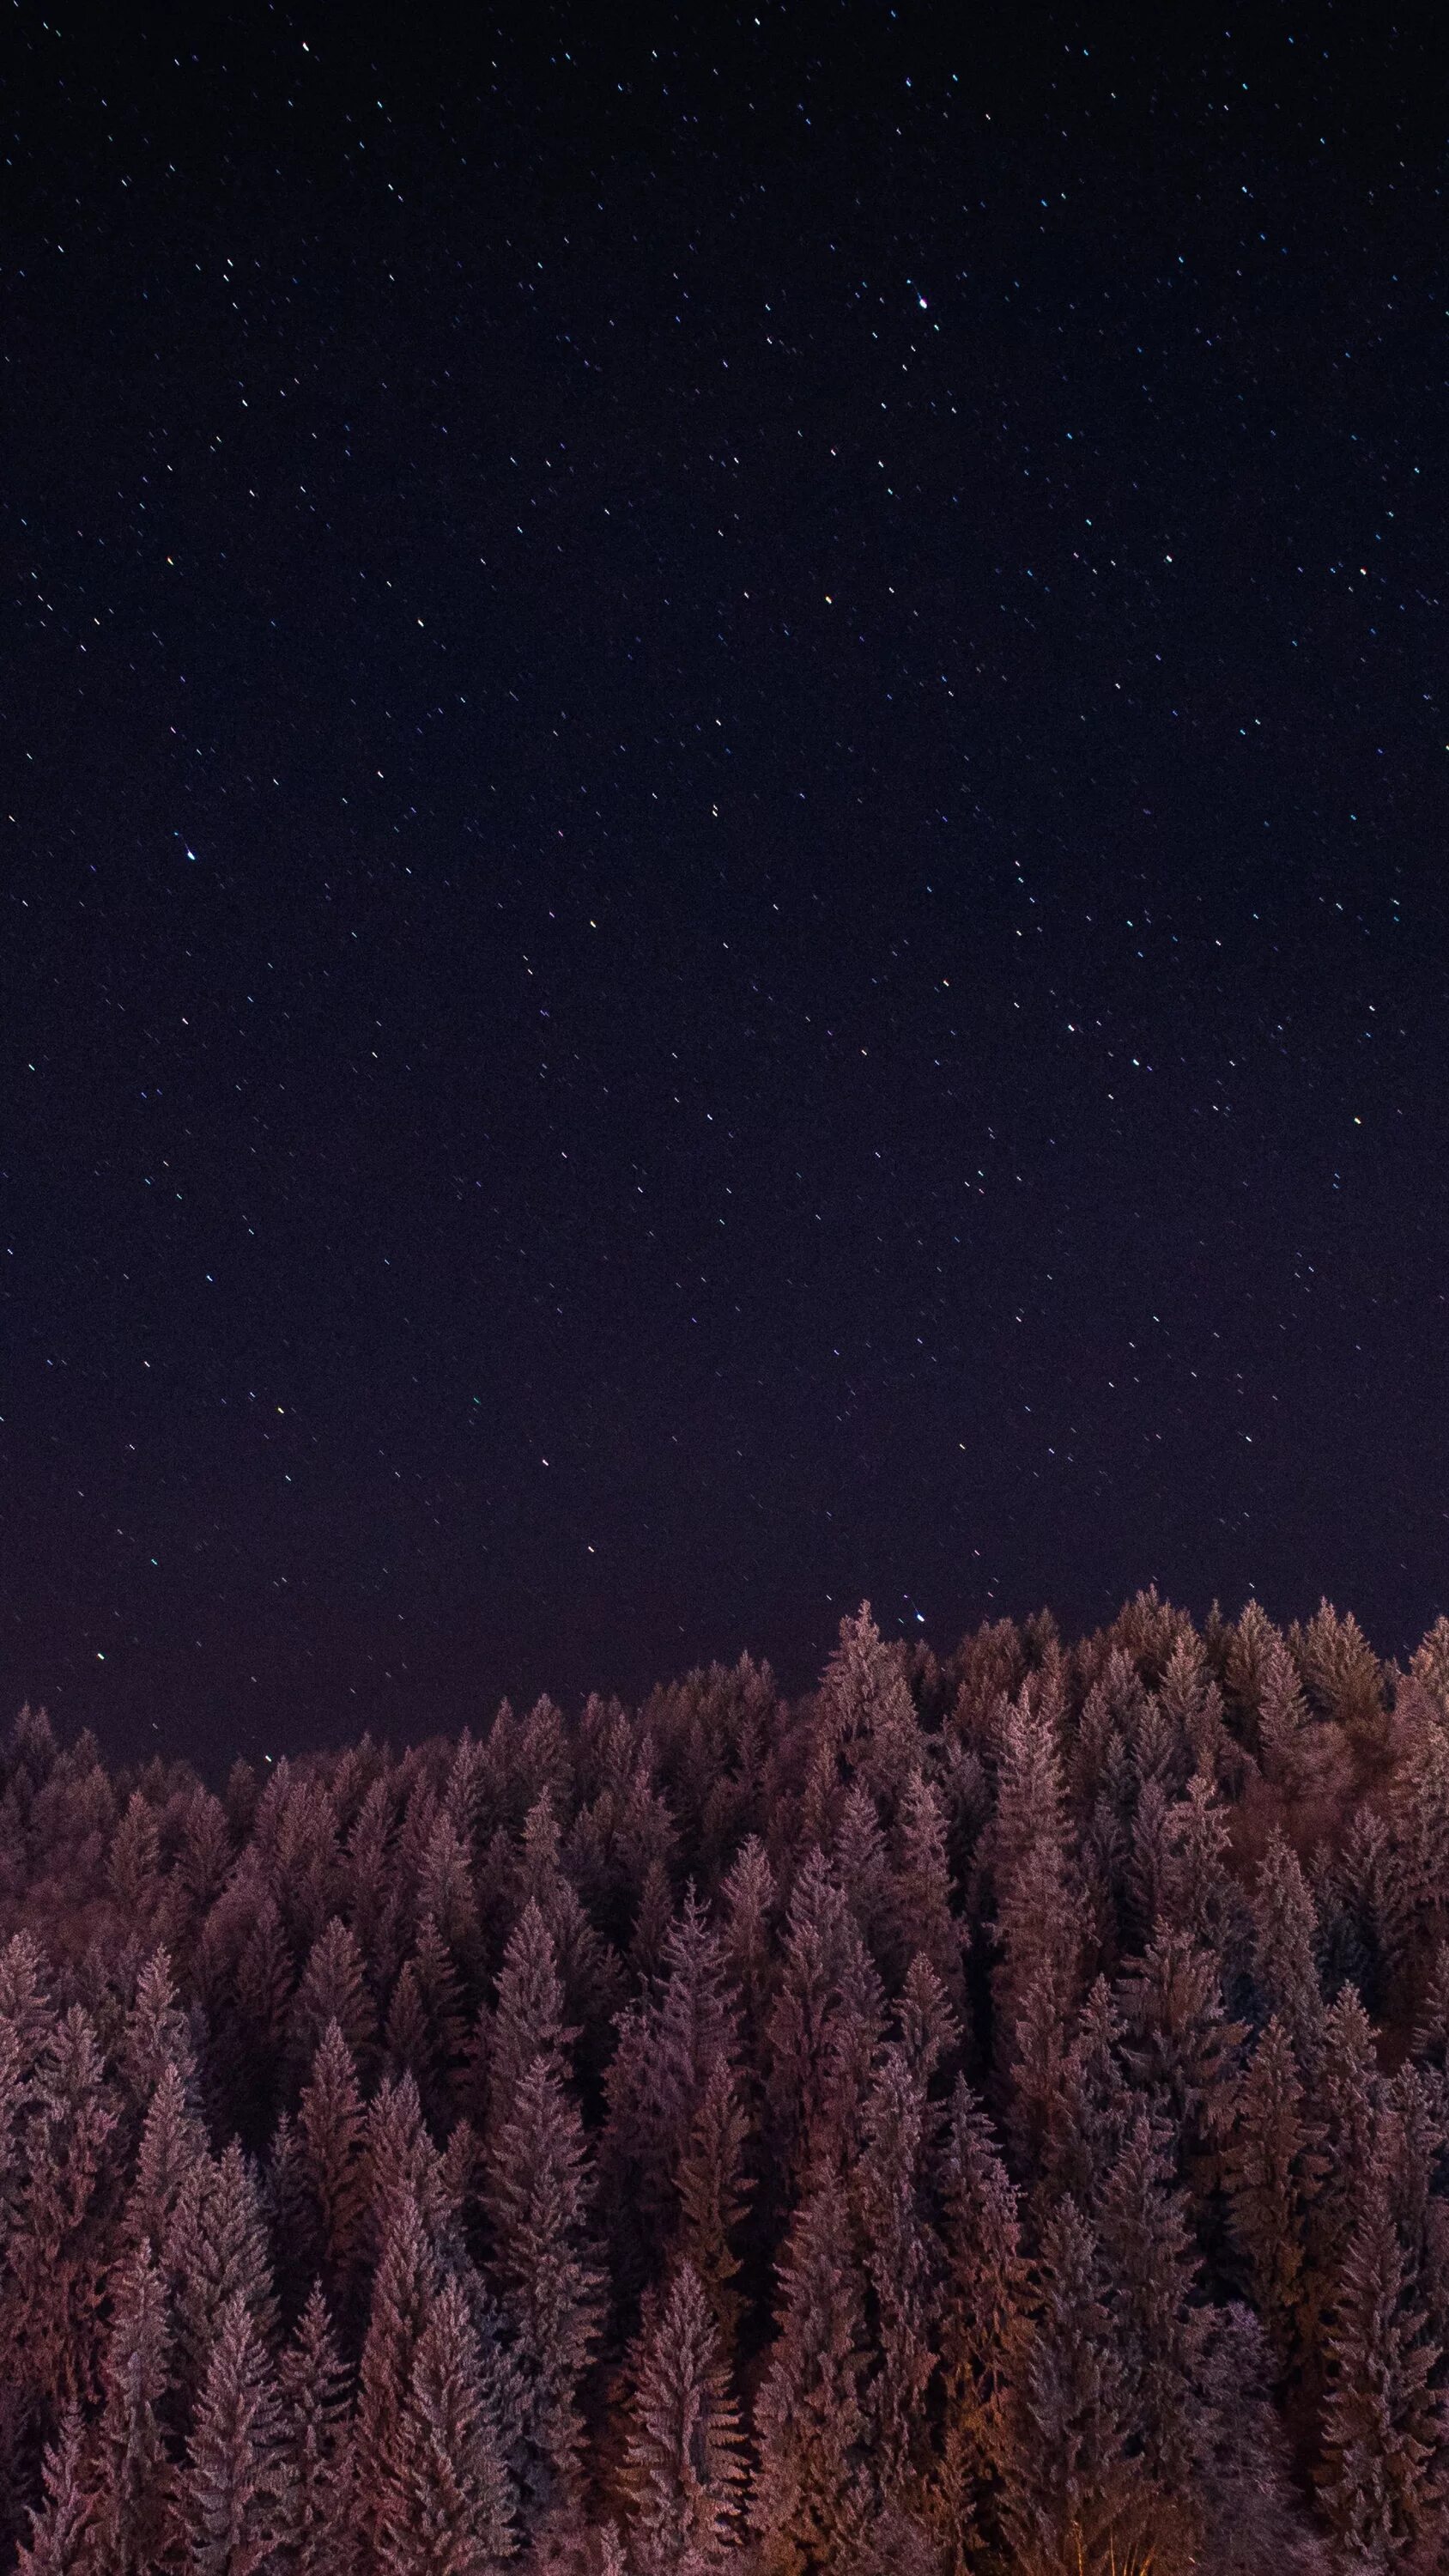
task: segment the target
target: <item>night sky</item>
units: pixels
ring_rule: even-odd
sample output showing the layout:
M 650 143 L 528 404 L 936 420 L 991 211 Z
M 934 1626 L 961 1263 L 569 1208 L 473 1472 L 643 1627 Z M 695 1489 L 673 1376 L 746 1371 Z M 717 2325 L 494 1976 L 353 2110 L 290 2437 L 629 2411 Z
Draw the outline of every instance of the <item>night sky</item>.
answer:
M 29 1697 L 123 1756 L 163 1747 L 203 1761 L 486 1720 L 500 1694 L 622 1692 L 747 1646 L 804 1689 L 855 1603 L 943 1650 L 980 1617 L 1051 1603 L 1069 1630 L 1096 1624 L 1149 1578 L 1198 1614 L 1256 1592 L 1285 1621 L 1329 1595 L 1397 1654 L 1449 1603 L 1449 897 L 1446 893 L 1446 121 L 1441 32 L 1331 7 L 1164 12 L 779 7 L 383 14 L 23 7 L 7 106 L 4 804 L 0 1716 Z

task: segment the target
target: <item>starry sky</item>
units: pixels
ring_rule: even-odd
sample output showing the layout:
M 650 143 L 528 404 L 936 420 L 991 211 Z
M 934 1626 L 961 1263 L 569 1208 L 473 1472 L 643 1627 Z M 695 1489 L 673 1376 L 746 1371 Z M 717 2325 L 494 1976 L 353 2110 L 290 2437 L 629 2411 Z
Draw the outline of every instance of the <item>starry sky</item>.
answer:
M 620 11 L 20 10 L 0 322 L 9 680 L 0 703 L 3 1370 L 0 1703 L 31 1697 L 121 1755 L 180 1749 L 203 1761 L 485 1720 L 500 1694 L 622 1692 L 747 1646 L 804 1689 L 862 1594 L 885 1629 L 947 1646 L 981 1617 L 1050 1603 L 1075 1631 L 1151 1578 L 1198 1613 L 1257 1592 L 1285 1620 L 1329 1595 L 1396 1654 L 1449 1602 L 1445 475 L 1445 123 L 1439 39 L 1356 9 L 1118 10 L 647 6 Z

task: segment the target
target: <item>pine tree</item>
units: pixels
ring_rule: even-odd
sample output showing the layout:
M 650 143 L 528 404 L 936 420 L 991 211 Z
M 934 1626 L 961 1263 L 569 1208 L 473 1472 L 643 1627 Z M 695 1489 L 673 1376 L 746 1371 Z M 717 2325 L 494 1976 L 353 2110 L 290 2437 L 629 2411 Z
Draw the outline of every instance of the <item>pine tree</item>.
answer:
M 285 2055 L 288 2019 L 295 1979 L 292 1955 L 275 1897 L 264 1885 L 257 1889 L 248 1927 L 236 1965 L 234 1999 L 245 2063 L 237 2070 L 246 2109 L 263 2130 L 270 2116 Z
M 13 2348 L 23 2354 L 25 2370 L 39 2393 L 60 2405 L 94 2396 L 96 2322 L 103 2294 L 110 2203 L 116 2189 L 110 2142 L 118 2117 L 93 2021 L 81 2006 L 73 2004 L 50 2028 L 29 2088 L 24 2161 L 26 2172 L 12 2243 L 9 2294 Z
M 445 2278 L 432 2294 L 399 2412 L 393 2444 L 379 2455 L 371 2471 L 377 2486 L 376 2563 L 385 2576 L 494 2576 L 515 2550 L 514 2500 L 489 2406 L 465 2296 L 457 2281 Z
M 363 2135 L 368 2207 L 368 2232 L 375 2247 L 380 2248 L 387 2234 L 393 2202 L 399 2196 L 414 2198 L 427 2229 L 437 2232 L 451 2216 L 442 2157 L 425 2129 L 417 2086 L 409 2073 L 398 2079 L 386 2078 L 367 2108 Z
M 750 2130 L 734 2070 L 723 2054 L 715 2062 L 699 2102 L 677 2174 L 680 2220 L 679 2239 L 683 2258 L 692 2265 L 705 2290 L 726 2357 L 732 2354 L 744 2302 L 732 2285 L 742 2268 L 735 2240 L 753 2192 L 753 2181 L 745 2166 Z
M 166 2559 L 174 2476 L 161 2433 L 160 2413 L 168 2388 L 170 2347 L 163 2280 L 144 2243 L 126 2257 L 114 2286 L 112 2323 L 101 2375 L 102 2406 L 89 2485 L 95 2497 L 95 2550 L 106 2576 L 154 2576 Z
M 72 2403 L 64 2412 L 55 2443 L 45 2450 L 43 2472 L 43 2504 L 33 2514 L 30 2544 L 19 2549 L 16 2576 L 88 2576 L 93 2562 L 92 2540 L 93 2506 L 85 2477 L 83 2421 L 79 2407 Z
M 530 2389 L 529 2441 L 534 2485 L 545 2504 L 572 2488 L 583 2436 L 578 2392 L 598 2330 L 603 2282 L 591 2255 L 585 2225 L 591 2182 L 580 2115 L 549 2058 L 539 2055 L 520 2079 L 513 2105 L 485 2158 L 483 2198 L 493 2228 L 494 2274 L 503 2307 L 513 2325 Z
M 291 2061 L 298 2076 L 305 2081 L 318 2047 L 330 2024 L 335 2023 L 356 2065 L 371 2066 L 377 2043 L 377 2013 L 367 1985 L 364 1960 L 355 1932 L 335 1916 L 328 1921 L 313 1944 L 298 1988 L 290 2006 L 288 2042 Z
M 628 1947 L 629 1962 L 635 1975 L 646 1982 L 662 1970 L 664 1948 L 675 1911 L 673 1887 L 667 1864 L 657 1852 L 650 1856 L 645 1866 Z
M 844 2091 L 860 2068 L 861 2044 L 873 2048 L 880 1991 L 849 1909 L 822 1852 L 806 1855 L 790 1900 L 785 1934 L 783 1970 L 768 2029 L 768 2096 L 781 2179 L 788 2185 L 801 2175 L 833 2122 L 836 2128 L 850 2108 Z
M 1350 1765 L 1341 1729 L 1331 1720 L 1315 1718 L 1301 1691 L 1297 1669 L 1286 1643 L 1274 1632 L 1265 1649 L 1259 1679 L 1259 1733 L 1262 1770 L 1266 1779 L 1296 1799 L 1331 1794 L 1345 1785 Z
M 1366 2191 L 1374 2186 L 1371 2174 L 1379 2127 L 1380 2079 L 1371 2023 L 1355 1988 L 1346 1985 L 1327 2010 L 1319 2082 L 1312 2100 L 1314 2142 L 1323 2166 L 1321 2182 L 1306 2216 L 1307 2299 L 1305 2339 L 1318 2377 L 1321 2317 L 1333 2299 L 1347 2250 L 1357 2227 Z
M 1136 2475 L 1148 2483 L 1155 2501 L 1156 2528 L 1175 2528 L 1187 2543 L 1194 2532 L 1195 2427 L 1200 2411 L 1201 2327 L 1193 2302 L 1199 2267 L 1184 2202 L 1161 2138 L 1145 2111 L 1141 2111 L 1100 2197 L 1099 2238 L 1109 2297 L 1112 2342 L 1121 2377 L 1123 2419 Z
M 567 2052 L 577 2033 L 565 2027 L 563 1988 L 558 1972 L 554 1944 L 538 1902 L 530 1897 L 509 1936 L 497 1983 L 497 1998 L 488 2033 L 485 2144 L 512 2113 L 522 2079 L 537 2055 L 546 2056 L 561 2075 L 567 2071 Z
M 264 2344 L 271 2342 L 277 2320 L 269 2240 L 255 2170 L 234 2140 L 217 2160 L 201 2159 L 183 2181 L 163 2261 L 174 2302 L 179 2381 L 183 2389 L 200 2389 L 227 2304 L 239 2294 L 251 2314 Z
M 1096 2568 L 1109 2544 L 1133 2536 L 1133 2479 L 1126 2460 L 1129 2425 L 1124 2375 L 1105 2299 L 1099 2248 L 1093 2229 L 1067 2194 L 1046 2221 L 1036 2273 L 1032 2323 L 1018 2382 L 1012 2483 L 1003 2503 L 1006 2527 L 1024 2576 L 1045 2576 L 1077 2560 Z
M 268 2358 L 244 2295 L 234 2292 L 221 2311 L 178 2487 L 177 2511 L 186 2564 L 198 2576 L 250 2576 L 278 2567 L 278 2551 L 290 2521 L 290 2497 L 281 2405 Z
M 346 2380 L 321 2287 L 314 2285 L 280 2370 L 289 2512 L 286 2531 L 289 2576 L 350 2576 L 354 2511 L 352 2491 L 353 2455 Z
M 1394 1838 L 1387 1820 L 1371 1809 L 1361 1807 L 1350 1826 L 1334 1876 L 1359 1939 L 1367 1965 L 1365 1996 L 1378 2012 L 1403 2003 L 1417 1941 L 1416 1898 L 1411 1882 L 1405 1845 Z
M 1329 2385 L 1324 2407 L 1324 2461 L 1318 2478 L 1330 2523 L 1359 2563 L 1376 2568 L 1391 2566 L 1430 2530 L 1444 2538 L 1446 2421 L 1444 2397 L 1430 2385 L 1443 2354 L 1427 2335 L 1424 2310 L 1414 2301 L 1384 2175 L 1375 2173 L 1343 2264 L 1327 2346 Z
M 295 2324 L 300 2304 L 322 2258 L 319 2215 L 307 2165 L 306 2147 L 295 2120 L 286 2111 L 280 2113 L 273 2131 L 260 2190 L 272 2241 L 280 2310 L 288 2326 Z
M 651 1992 L 621 2020 L 618 2047 L 607 2078 L 609 2112 L 601 2154 L 604 2188 L 615 2220 L 618 2264 L 626 2291 L 677 2250 L 679 2225 L 677 2177 L 689 2147 L 695 2117 L 714 2067 L 722 2060 L 732 2067 L 737 2054 L 735 2004 L 727 1985 L 722 1943 L 691 1888 L 665 1942 L 661 1975 Z
M 421 2102 L 431 2105 L 437 2091 L 439 2068 L 436 2045 L 415 1957 L 404 1959 L 389 2002 L 385 2026 L 385 2058 L 392 2078 L 411 2081 Z
M 1341 1725 L 1350 1742 L 1372 1758 L 1382 1750 L 1385 1738 L 1383 1670 L 1351 1612 L 1341 1617 L 1325 1599 L 1305 1629 L 1290 1629 L 1288 1642 L 1295 1655 L 1307 1692 L 1322 1716 Z
M 735 2550 L 744 2481 L 739 2418 L 708 2297 L 692 2266 L 683 2262 L 676 2273 L 658 2323 L 646 2335 L 636 2362 L 627 2455 L 629 2485 L 634 2501 L 633 2548 L 641 2576 L 713 2576 Z
M 943 2421 L 933 2520 L 947 2546 L 952 2576 L 968 2576 L 983 2554 L 1001 2550 L 1003 2511 L 1014 2481 L 1016 2388 L 1026 2352 L 1026 2267 L 1021 2251 L 1017 2197 L 985 2115 L 963 2078 L 957 2078 L 941 2169 L 943 2292 L 940 2315 Z
M 1050 1675 L 1025 1688 L 1006 1716 L 997 1809 L 992 1831 L 992 1870 L 996 1891 L 995 1935 L 1002 1958 L 992 1978 L 997 2025 L 996 2071 L 1003 2088 L 1011 2137 L 1023 2166 L 1037 2160 L 1059 2083 L 1069 2017 L 1078 1989 L 1079 1960 L 1071 1897 L 1068 1832 L 1057 1738 L 1060 1703 L 1059 1684 Z
M 466 1828 L 461 1833 L 451 1808 L 457 1774 L 456 1759 L 445 1797 L 445 1808 L 435 1821 L 419 1871 L 418 1910 L 420 1923 L 432 1921 L 449 1954 L 470 1973 L 481 1965 L 481 1929 L 470 1864 Z
M 1144 2091 L 1175 2144 L 1176 2166 L 1203 2225 L 1222 2181 L 1222 2150 L 1234 2117 L 1239 2053 L 1247 2036 L 1246 2024 L 1229 2020 L 1222 1996 L 1222 1963 L 1217 1953 L 1196 1944 L 1187 1932 L 1161 1924 L 1143 1958 L 1129 1962 L 1117 1993 L 1124 2024 L 1120 2045 L 1121 2060 L 1136 2087 Z
M 433 2088 L 424 2094 L 425 2108 L 436 2131 L 440 2136 L 455 2113 L 458 2082 L 464 2060 L 467 2020 L 458 1966 L 435 1919 L 424 1912 L 420 1917 L 411 1965 L 414 1973 L 428 2036 L 428 2060 Z
M 777 2336 L 754 2412 L 759 2466 L 749 2510 L 769 2576 L 794 2576 L 802 2567 L 848 2565 L 869 2510 L 861 2455 L 868 2427 L 859 2389 L 866 2361 L 864 2288 L 844 2186 L 828 2165 L 820 2165 L 807 2186 L 778 2263 L 781 2298 Z
M 1098 1977 L 1089 1993 L 1062 2067 L 1058 2089 L 1048 2104 L 1042 2164 L 1044 2181 L 1051 2192 L 1070 2191 L 1080 2208 L 1091 2212 L 1132 2131 L 1136 2114 L 1132 2091 L 1122 2059 L 1123 2023 L 1105 1979 Z
M 414 2195 L 401 2184 L 388 2195 L 386 2232 L 372 2288 L 371 2310 L 361 2358 L 355 2441 L 357 2475 L 354 2493 L 355 2524 L 365 2552 L 377 2545 L 381 2517 L 388 2501 L 382 2465 L 401 2460 L 401 2426 L 422 2337 L 442 2274 Z
M 832 1873 L 853 1913 L 861 1936 L 878 1961 L 889 1966 L 896 1926 L 892 1918 L 891 1872 L 876 1799 L 859 1777 L 847 1787 L 831 1839 Z
M 856 1617 L 841 1620 L 838 1645 L 827 1666 L 819 1690 L 824 1729 L 852 1771 L 858 1771 L 868 1785 L 893 1801 L 920 1759 L 920 1730 L 898 1652 L 885 1645 L 871 1616 L 869 1602 L 863 1602 Z
M 936 1788 L 917 1770 L 905 1782 L 893 1838 L 891 1900 L 895 1956 L 902 1964 L 923 1955 L 934 1970 L 953 2014 L 960 2015 L 964 2004 L 962 1932 L 955 1908 L 943 1802 Z
M 159 2259 L 166 2246 L 184 2190 L 208 2155 L 202 2122 L 188 2104 L 182 2072 L 177 2062 L 168 2059 L 162 2066 L 147 2112 L 140 2142 L 135 2182 L 126 2209 L 125 2230 L 132 2243 L 144 2240 Z
M 1194 1638 L 1182 1634 L 1174 1643 L 1159 1688 L 1165 1714 L 1190 1748 L 1197 1776 L 1210 1794 L 1232 1781 L 1236 1770 L 1237 1749 L 1225 1728 L 1220 1690 L 1205 1665 L 1200 1646 Z
M 48 1966 L 38 1941 L 25 1929 L 13 1933 L 0 1950 L 0 2022 L 13 2029 L 17 2047 L 17 2071 L 22 2081 L 32 2078 L 58 2019 L 49 1990 Z
M 754 2056 L 759 2056 L 776 1982 L 777 1956 L 775 1921 L 778 1891 L 768 1856 L 758 1838 L 752 1834 L 740 1848 L 722 1888 L 724 1959 L 727 1973 L 740 1999 L 742 2032 L 746 2049 Z
M 1316 2073 L 1323 2032 L 1324 2008 L 1314 1953 L 1315 1907 L 1297 1857 L 1279 1832 L 1270 1835 L 1253 1898 L 1253 1977 L 1262 2021 L 1278 2018 L 1290 2036 L 1304 2080 L 1311 2083 Z
M 160 1947 L 145 1960 L 138 1977 L 134 1999 L 126 2018 L 117 2055 L 122 2084 L 133 2112 L 144 2115 L 167 2068 L 174 2069 L 186 2102 L 194 2103 L 197 2074 L 195 2052 L 186 2016 L 179 2006 L 168 1953 Z
M 306 2178 L 315 2203 L 320 2247 L 332 2279 L 342 2280 L 360 2250 L 368 2199 L 368 2179 L 364 2147 L 364 2117 L 355 2064 L 339 2022 L 329 2021 L 313 2055 L 310 2081 L 302 2093 L 298 2116 Z
M 1249 2294 L 1268 2335 L 1280 2375 L 1285 2375 L 1300 2361 L 1312 2302 L 1306 2247 L 1308 2215 L 1322 2181 L 1322 2165 L 1304 2115 L 1304 2093 L 1292 2041 L 1284 2024 L 1275 2017 L 1261 2036 L 1238 2089 L 1237 2117 L 1225 2154 L 1225 2174 L 1232 2231 Z
M 1196 2454 L 1195 2494 L 1202 2531 L 1198 2564 L 1226 2576 L 1258 2576 L 1259 2570 L 1312 2570 L 1321 2565 L 1315 2540 L 1305 2548 L 1301 2509 L 1288 2477 L 1288 2445 L 1271 2399 L 1272 2359 L 1259 2321 L 1245 2305 L 1235 2302 L 1203 2310 L 1199 2395 L 1191 2428 Z
M 898 2044 L 882 2049 L 863 2115 L 863 2144 L 854 2179 L 876 2359 L 862 2393 L 870 2429 L 870 2464 L 879 2504 L 896 2505 L 918 2493 L 924 2469 L 925 2403 L 938 2360 L 937 2296 L 942 2252 L 925 2207 L 925 2162 L 936 2124 L 928 2108 L 925 2080 Z
M 1248 1908 L 1227 1865 L 1230 1836 L 1227 1812 L 1202 1776 L 1192 1778 L 1182 1799 L 1171 1809 L 1167 1821 L 1168 1861 L 1161 1908 L 1171 1925 L 1203 1949 L 1216 1953 L 1222 1962 L 1225 1984 L 1246 1964 L 1251 1925 Z
M 159 1827 L 156 1811 L 140 1789 L 133 1791 L 113 1839 L 108 1868 L 109 1889 L 123 1922 L 144 1927 L 152 1920 L 159 1896 Z

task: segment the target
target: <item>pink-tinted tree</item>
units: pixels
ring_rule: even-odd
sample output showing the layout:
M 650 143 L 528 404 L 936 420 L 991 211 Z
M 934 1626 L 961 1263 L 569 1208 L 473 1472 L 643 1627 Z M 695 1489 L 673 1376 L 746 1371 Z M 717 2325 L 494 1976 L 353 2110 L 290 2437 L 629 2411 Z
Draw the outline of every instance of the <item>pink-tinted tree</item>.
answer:
M 246 2298 L 239 2291 L 228 2298 L 219 2319 L 176 2491 L 175 2513 L 182 2557 L 194 2576 L 258 2576 L 262 2570 L 280 2572 L 280 2548 L 291 2524 L 289 2463 L 286 2454 L 283 2413 L 271 2365 Z
M 644 2334 L 636 2360 L 627 2453 L 628 2482 L 633 2504 L 631 2539 L 640 2576 L 715 2576 L 737 2548 L 744 2479 L 739 2415 L 708 2297 L 692 2265 L 678 2267 L 656 2324 Z

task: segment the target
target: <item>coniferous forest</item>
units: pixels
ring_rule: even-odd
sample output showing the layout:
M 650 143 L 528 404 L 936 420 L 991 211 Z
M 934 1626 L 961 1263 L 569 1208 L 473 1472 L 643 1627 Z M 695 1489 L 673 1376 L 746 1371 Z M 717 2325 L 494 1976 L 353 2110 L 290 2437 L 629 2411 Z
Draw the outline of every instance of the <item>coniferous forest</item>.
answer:
M 573 1718 L 546 1701 L 458 1738 L 235 1766 L 223 1787 L 160 1759 L 121 1774 L 25 1709 L 0 1760 L 0 2495 L 4 2561 L 38 2576 L 486 2576 L 659 2576 L 1098 2571 L 1431 2570 L 1449 2558 L 1449 1626 L 1391 1666 L 1332 1608 L 1281 1631 L 1257 1605 L 1202 1626 L 1147 1592 L 1098 1634 L 1068 1645 L 1049 1615 L 985 1625 L 943 1660 L 850 1618 L 815 1693 L 791 1703 L 748 1657 L 658 1689 L 637 1712 L 596 1696 Z

